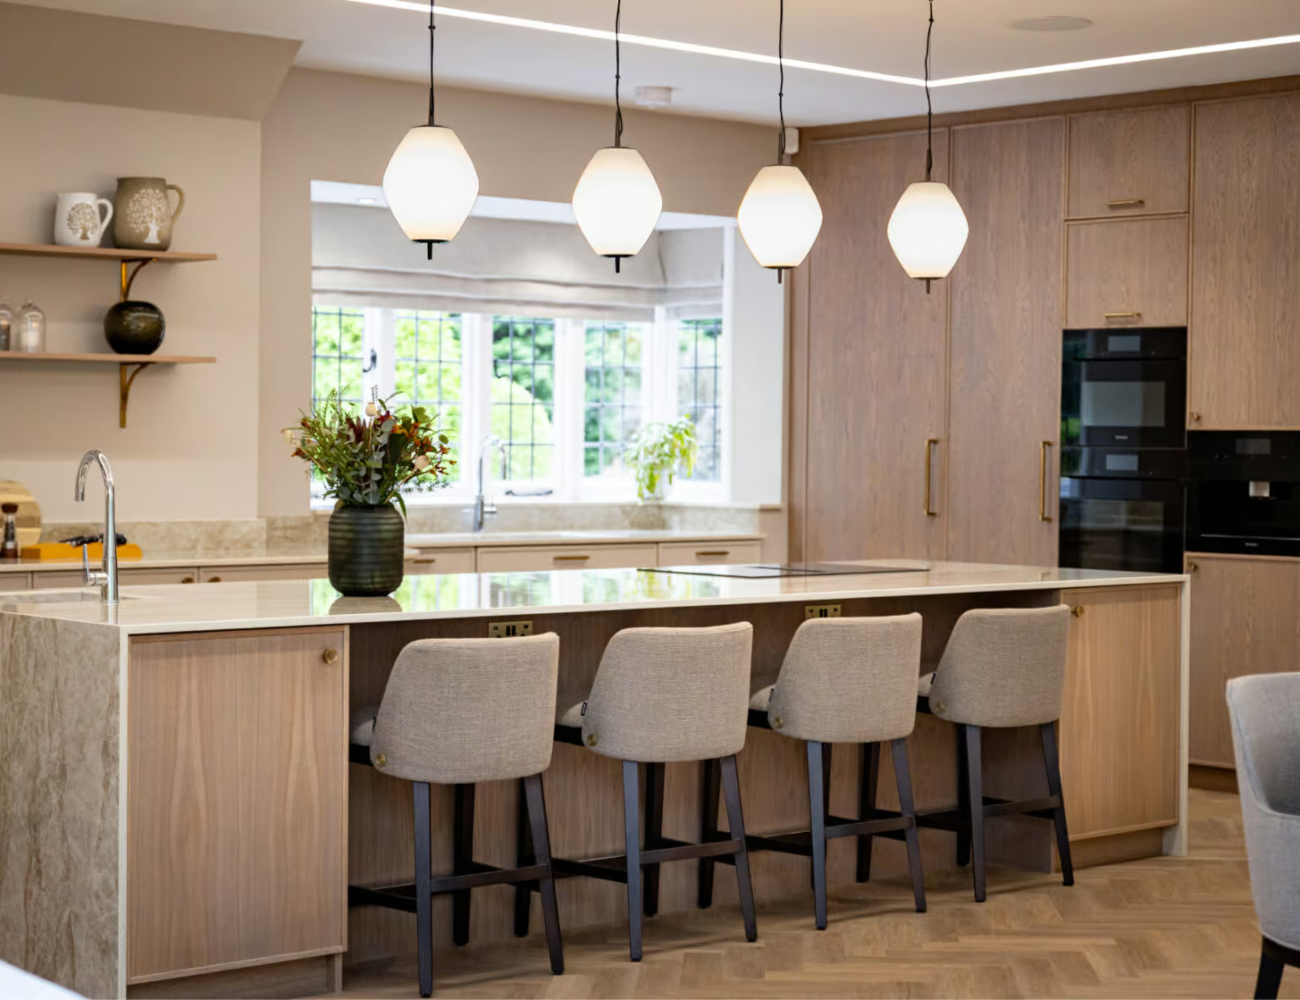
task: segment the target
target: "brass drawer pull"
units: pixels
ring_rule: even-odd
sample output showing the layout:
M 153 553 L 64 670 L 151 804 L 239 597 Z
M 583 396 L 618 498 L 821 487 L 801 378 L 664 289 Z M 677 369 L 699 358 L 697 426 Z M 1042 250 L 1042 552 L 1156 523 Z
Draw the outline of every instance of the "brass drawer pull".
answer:
M 421 565 L 428 564 L 435 564 L 438 560 L 432 556 L 427 558 L 416 558 L 411 560 L 412 563 Z
M 1195 561 L 1189 560 L 1187 563 L 1187 572 L 1194 573 L 1198 571 L 1199 567 Z
M 1085 615 L 1085 607 L 1081 605 L 1079 606 L 1075 606 L 1070 610 L 1074 617 L 1081 618 Z
M 219 576 L 213 576 L 208 579 L 207 583 L 218 583 L 222 582 L 222 577 L 218 575 Z
M 194 584 L 196 579 L 192 576 L 187 576 L 182 578 L 180 582 L 183 584 Z
M 1116 311 L 1112 312 L 1104 312 L 1103 316 L 1105 320 L 1133 319 L 1141 319 L 1142 315 L 1141 311 Z
M 924 480 L 924 501 L 923 510 L 925 515 L 930 517 L 937 516 L 937 512 L 931 506 L 932 484 L 932 462 L 933 448 L 941 442 L 936 438 L 928 438 L 925 443 Z
M 695 554 L 697 558 L 714 557 L 726 557 L 730 555 L 729 550 L 718 550 L 714 551 L 697 551 Z
M 1125 208 L 1141 207 L 1145 205 L 1145 200 L 1142 198 L 1130 198 L 1126 199 L 1118 199 L 1107 201 L 1107 207 L 1112 209 Z
M 1054 519 L 1047 513 L 1047 481 L 1048 477 L 1047 462 L 1047 453 L 1049 448 L 1053 447 L 1053 443 L 1049 441 L 1042 441 L 1040 448 L 1040 482 L 1039 515 L 1040 521 L 1050 522 Z
M 1188 415 L 1190 421 L 1195 422 L 1201 422 L 1202 416 L 1199 412 L 1191 411 Z
M 558 555 L 553 557 L 553 561 L 558 562 L 572 561 L 577 562 L 588 561 L 591 557 L 588 555 Z
M 339 651 L 334 648 L 327 648 L 321 655 L 322 662 L 328 665 L 333 665 L 338 663 L 339 659 Z

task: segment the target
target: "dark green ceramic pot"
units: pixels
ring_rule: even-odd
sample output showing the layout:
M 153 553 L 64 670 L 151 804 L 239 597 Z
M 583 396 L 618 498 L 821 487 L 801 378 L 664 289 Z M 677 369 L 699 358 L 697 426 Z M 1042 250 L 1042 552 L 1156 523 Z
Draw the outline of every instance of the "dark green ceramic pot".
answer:
M 104 324 L 106 339 L 114 352 L 124 354 L 151 354 L 163 343 L 166 326 L 164 316 L 158 308 L 151 303 L 127 300 L 113 305 L 105 315 Z
M 402 583 L 404 572 L 404 522 L 398 511 L 392 506 L 337 506 L 332 513 L 329 526 L 328 555 L 329 578 L 332 586 L 344 596 L 355 597 L 383 596 L 392 593 Z

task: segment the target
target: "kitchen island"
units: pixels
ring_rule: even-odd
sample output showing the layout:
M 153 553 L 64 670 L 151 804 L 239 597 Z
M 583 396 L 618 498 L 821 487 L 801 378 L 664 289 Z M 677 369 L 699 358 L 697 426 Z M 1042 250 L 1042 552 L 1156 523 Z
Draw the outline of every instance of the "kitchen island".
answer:
M 885 574 L 749 579 L 619 569 L 409 577 L 393 598 L 342 599 L 322 580 L 125 588 L 119 606 L 102 606 L 95 591 L 21 604 L 0 595 L 0 958 L 92 996 L 225 996 L 252 983 L 269 995 L 303 995 L 336 986 L 349 963 L 414 951 L 414 919 L 391 911 L 347 907 L 347 886 L 409 881 L 413 872 L 410 797 L 406 784 L 347 762 L 349 712 L 378 702 L 397 651 L 417 638 L 484 636 L 493 622 L 525 622 L 562 638 L 558 705 L 569 706 L 585 697 L 606 641 L 621 628 L 645 625 L 710 625 L 742 620 L 754 624 L 752 689 L 774 682 L 787 644 L 811 606 L 836 605 L 843 616 L 920 612 L 924 620 L 922 671 L 933 670 L 957 618 L 968 608 L 1070 604 L 1074 610 L 1059 744 L 1075 866 L 1185 850 L 1188 602 L 1186 576 L 946 563 L 898 564 L 908 571 Z M 618 762 L 560 744 L 545 779 L 554 851 L 569 858 L 619 852 L 623 836 Z M 802 747 L 778 734 L 752 729 L 739 763 L 748 829 L 760 833 L 807 824 Z M 954 727 L 923 715 L 910 741 L 917 808 L 933 810 L 956 802 Z M 1032 731 L 989 732 L 985 752 L 985 791 L 1010 798 L 1043 794 L 1041 758 Z M 510 782 L 480 787 L 475 834 L 478 860 L 506 866 L 514 862 L 516 791 Z M 989 860 L 1043 871 L 1056 864 L 1049 825 L 1023 817 L 990 824 Z M 622 887 L 575 878 L 558 884 L 563 926 L 617 925 L 625 919 Z M 666 769 L 665 835 L 693 839 L 699 835 L 699 767 L 682 763 Z M 807 861 L 765 852 L 751 859 L 758 900 L 807 894 Z M 501 887 L 475 893 L 471 931 L 475 942 L 510 937 L 513 896 Z M 664 867 L 659 920 L 694 905 L 694 864 Z M 834 754 L 832 805 L 837 815 L 856 814 L 858 754 Z M 434 865 L 449 868 L 451 789 L 437 789 L 434 800 Z M 926 871 L 954 866 L 952 836 L 922 831 Z M 902 845 L 886 840 L 877 846 L 873 878 L 904 872 Z M 841 840 L 828 857 L 831 885 L 853 881 L 853 849 Z M 450 947 L 450 900 L 435 900 L 435 947 Z M 880 777 L 880 806 L 897 802 L 888 767 Z M 731 880 L 718 879 L 717 906 L 733 903 Z

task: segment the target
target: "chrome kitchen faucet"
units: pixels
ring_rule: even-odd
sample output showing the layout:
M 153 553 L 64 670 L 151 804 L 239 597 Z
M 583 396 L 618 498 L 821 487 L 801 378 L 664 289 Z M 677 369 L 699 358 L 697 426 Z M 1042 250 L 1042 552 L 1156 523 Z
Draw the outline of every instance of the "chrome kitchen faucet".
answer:
M 105 487 L 105 524 L 103 536 L 102 570 L 92 571 L 89 567 L 87 545 L 82 546 L 83 566 L 86 586 L 100 585 L 102 601 L 109 604 L 119 603 L 118 568 L 116 545 L 117 535 L 115 513 L 115 489 L 111 467 L 105 455 L 97 450 L 91 450 L 84 455 L 78 468 L 74 498 L 78 502 L 84 501 L 86 472 L 89 465 L 93 462 L 97 463 L 103 476 Z

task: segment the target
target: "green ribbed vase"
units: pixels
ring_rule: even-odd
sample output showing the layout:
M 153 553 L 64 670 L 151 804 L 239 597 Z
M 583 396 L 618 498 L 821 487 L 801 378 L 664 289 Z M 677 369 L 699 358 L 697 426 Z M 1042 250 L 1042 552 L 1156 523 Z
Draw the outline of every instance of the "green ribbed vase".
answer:
M 404 520 L 393 506 L 338 506 L 331 514 L 328 539 L 328 569 L 331 585 L 344 596 L 355 597 L 385 596 L 392 593 L 402 583 L 404 572 Z

